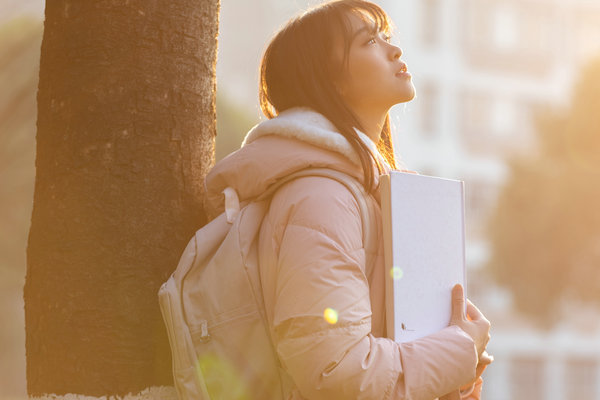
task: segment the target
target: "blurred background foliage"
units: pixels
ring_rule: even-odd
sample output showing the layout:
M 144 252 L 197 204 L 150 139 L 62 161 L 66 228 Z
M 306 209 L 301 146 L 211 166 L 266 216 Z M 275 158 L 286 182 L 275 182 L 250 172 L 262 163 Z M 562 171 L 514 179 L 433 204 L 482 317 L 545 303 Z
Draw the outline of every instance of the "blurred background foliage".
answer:
M 0 254 L 2 254 L 2 267 L 11 278 L 22 281 L 22 274 L 15 274 L 10 266 L 22 264 L 24 260 L 24 252 L 14 252 L 16 244 L 22 244 L 27 235 L 28 225 L 19 223 L 30 218 L 34 173 L 36 97 L 42 28 L 39 22 L 31 19 L 20 18 L 0 26 L 0 93 L 0 178 L 2 182 L 0 189 L 0 218 L 3 222 L 0 234 Z
M 509 164 L 511 175 L 500 194 L 496 211 L 489 223 L 489 233 L 493 248 L 489 268 L 495 280 L 512 291 L 516 308 L 527 314 L 543 326 L 551 327 L 577 303 L 600 307 L 600 59 L 596 59 L 584 69 L 574 89 L 570 106 L 566 109 L 546 109 L 539 112 L 536 118 L 538 147 L 535 153 L 513 159 Z
M 0 25 L 0 100 L 0 222 L 0 307 L 0 359 L 0 397 L 16 396 L 25 392 L 24 321 L 22 293 L 25 275 L 25 248 L 31 215 L 34 177 L 36 106 L 36 98 L 42 26 L 40 21 L 28 18 L 18 18 Z
M 247 132 L 258 122 L 250 112 L 243 106 L 239 105 L 230 99 L 228 95 L 221 90 L 217 90 L 217 134 L 215 148 L 215 156 L 217 161 L 239 148 Z

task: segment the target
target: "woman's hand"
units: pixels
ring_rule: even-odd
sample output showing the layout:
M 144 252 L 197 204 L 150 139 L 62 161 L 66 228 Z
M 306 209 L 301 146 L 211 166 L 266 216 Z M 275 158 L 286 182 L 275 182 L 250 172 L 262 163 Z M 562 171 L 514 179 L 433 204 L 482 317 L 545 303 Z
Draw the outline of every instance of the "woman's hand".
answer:
M 467 299 L 467 315 L 465 315 L 465 302 L 463 288 L 459 283 L 452 288 L 452 314 L 450 324 L 458 326 L 472 338 L 476 347 L 479 360 L 487 364 L 490 362 L 485 362 L 486 357 L 483 355 L 490 338 L 489 329 L 490 331 L 490 323 L 478 309 Z
M 493 362 L 494 357 L 488 354 L 485 350 L 480 358 L 476 368 L 476 375 L 474 380 L 465 385 L 460 388 L 461 392 L 465 392 L 474 389 L 474 385 L 477 383 L 487 366 Z

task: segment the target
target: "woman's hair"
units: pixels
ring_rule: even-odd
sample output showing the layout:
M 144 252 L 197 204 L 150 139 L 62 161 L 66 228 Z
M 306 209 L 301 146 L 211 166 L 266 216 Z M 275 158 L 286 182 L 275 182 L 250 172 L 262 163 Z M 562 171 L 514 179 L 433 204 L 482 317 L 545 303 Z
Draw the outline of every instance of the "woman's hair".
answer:
M 294 107 L 308 107 L 320 113 L 333 123 L 342 135 L 347 139 L 358 155 L 364 172 L 364 186 L 369 191 L 373 189 L 374 178 L 373 161 L 381 174 L 383 167 L 364 142 L 359 137 L 354 128 L 364 131 L 356 115 L 344 101 L 335 86 L 335 78 L 347 68 L 349 51 L 352 43 L 352 32 L 350 16 L 354 13 L 374 23 L 376 30 L 388 34 L 391 30 L 391 22 L 388 16 L 379 6 L 365 0 L 336 0 L 320 5 L 289 21 L 282 30 L 277 33 L 268 46 L 261 60 L 259 97 L 262 111 L 268 118 L 272 118 L 282 111 Z M 396 168 L 389 119 L 387 114 L 377 147 L 392 168 Z M 334 46 L 338 45 L 340 35 L 344 48 L 342 60 L 335 60 Z

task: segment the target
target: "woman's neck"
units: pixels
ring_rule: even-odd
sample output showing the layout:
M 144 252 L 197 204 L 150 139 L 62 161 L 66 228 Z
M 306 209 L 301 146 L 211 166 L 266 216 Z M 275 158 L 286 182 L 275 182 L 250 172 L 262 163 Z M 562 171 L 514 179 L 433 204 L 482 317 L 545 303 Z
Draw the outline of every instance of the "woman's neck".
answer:
M 376 144 L 379 142 L 380 136 L 385 123 L 385 120 L 388 112 L 387 111 L 383 112 L 362 112 L 359 114 L 357 116 L 362 126 L 364 133 Z

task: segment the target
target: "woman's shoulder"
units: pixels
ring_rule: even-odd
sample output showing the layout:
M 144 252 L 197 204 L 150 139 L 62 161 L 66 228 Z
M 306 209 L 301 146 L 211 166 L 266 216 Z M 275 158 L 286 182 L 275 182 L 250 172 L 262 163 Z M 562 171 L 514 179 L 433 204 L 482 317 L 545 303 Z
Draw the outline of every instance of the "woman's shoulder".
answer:
M 278 204 L 285 207 L 293 208 L 297 210 L 305 208 L 314 211 L 321 209 L 347 211 L 354 213 L 358 213 L 358 204 L 352 193 L 346 187 L 346 186 L 335 179 L 323 176 L 308 176 L 297 178 L 281 186 L 273 196 L 272 203 Z
M 341 183 L 331 178 L 319 176 L 310 176 L 298 178 L 282 186 L 273 196 L 268 215 L 272 223 L 288 225 L 290 224 L 306 226 L 326 233 L 339 234 L 340 230 L 347 230 L 360 231 L 361 225 L 359 205 L 351 192 Z

